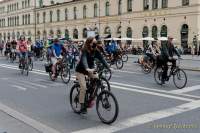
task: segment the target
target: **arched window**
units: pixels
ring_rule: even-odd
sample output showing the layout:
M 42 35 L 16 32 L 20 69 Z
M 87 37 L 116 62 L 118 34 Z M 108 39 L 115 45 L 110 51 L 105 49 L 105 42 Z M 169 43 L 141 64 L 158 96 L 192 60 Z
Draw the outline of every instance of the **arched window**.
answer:
M 109 6 L 110 6 L 109 2 L 106 2 L 105 11 L 105 16 L 109 16 Z
M 24 25 L 24 19 L 25 19 L 24 15 L 22 15 L 22 25 Z M 9 23 L 9 18 L 8 20 L 8 25 Z
M 104 35 L 105 34 L 111 35 L 111 31 L 110 27 L 106 27 L 104 31 Z
M 189 26 L 187 24 L 183 24 L 181 30 L 181 46 L 185 49 L 189 48 L 188 47 L 188 40 L 189 30 Z
M 65 39 L 69 39 L 69 33 L 68 29 L 65 29 Z
M 149 30 L 147 26 L 144 26 L 143 28 L 142 37 L 144 38 L 149 36 Z M 146 50 L 148 47 L 148 42 L 149 41 L 145 40 L 143 42 L 143 48 Z
M 42 7 L 43 5 L 43 0 L 39 0 L 39 7 Z
M 43 23 L 47 22 L 46 21 L 46 12 L 43 12 Z
M 68 20 L 68 9 L 66 7 L 65 12 L 65 20 Z
M 85 4 L 83 7 L 83 18 L 86 18 L 87 8 Z
M 167 8 L 168 6 L 168 0 L 162 0 L 162 8 Z
M 84 28 L 83 31 L 83 38 L 87 38 L 87 28 Z
M 61 38 L 62 33 L 61 32 L 59 28 L 57 31 L 57 37 L 60 38 Z
M 54 31 L 51 29 L 49 33 L 49 35 L 52 39 L 54 36 Z
M 189 4 L 189 0 L 182 0 L 182 6 L 188 6 Z
M 37 39 L 40 39 L 40 35 L 41 35 L 40 31 L 37 31 Z
M 60 19 L 60 10 L 57 10 L 57 20 L 59 23 Z
M 73 33 L 73 37 L 74 39 L 78 39 L 78 30 L 76 29 L 74 29 Z
M 168 26 L 164 25 L 161 27 L 161 31 L 160 36 L 163 37 L 167 37 L 167 33 L 168 35 L 167 31 L 168 33 L 167 28 L 167 27 Z
M 98 10 L 97 12 L 98 8 L 98 7 L 96 3 L 94 5 L 94 17 L 95 17 L 99 16 L 97 14 Z
M 130 27 L 127 28 L 127 34 L 126 32 L 127 38 L 132 38 L 132 28 Z M 128 43 L 129 45 L 133 42 L 131 41 L 127 41 L 127 45 Z
M 45 29 L 43 32 L 43 39 L 45 39 L 46 41 L 47 37 L 47 33 Z
M 74 18 L 76 21 L 77 17 L 77 9 L 78 8 L 74 7 Z
M 132 0 L 127 0 L 127 10 L 128 12 L 132 12 L 132 3 L 133 5 Z
M 26 13 L 25 18 L 25 23 L 27 26 L 28 22 L 28 17 Z
M 28 31 L 28 35 L 30 39 L 32 35 L 31 31 Z
M 15 39 L 15 32 L 13 30 L 12 35 L 12 39 Z
M 117 34 L 120 34 L 121 36 L 121 27 L 120 25 L 117 29 Z
M 122 11 L 122 0 L 119 0 L 118 3 L 118 15 L 121 15 Z
M 50 11 L 50 22 L 54 21 L 53 20 L 53 11 Z
M 153 26 L 152 29 L 152 37 L 157 39 L 158 31 L 157 26 Z

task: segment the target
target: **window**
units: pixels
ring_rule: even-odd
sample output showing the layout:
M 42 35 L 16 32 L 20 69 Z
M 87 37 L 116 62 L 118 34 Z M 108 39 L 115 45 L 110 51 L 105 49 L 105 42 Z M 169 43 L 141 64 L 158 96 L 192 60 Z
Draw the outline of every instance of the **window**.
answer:
M 39 0 L 39 7 L 42 7 L 43 5 L 43 0 Z
M 27 13 L 25 16 L 25 22 L 26 26 L 27 24 L 28 20 L 27 22 L 28 18 Z
M 164 24 L 161 28 L 160 36 L 163 37 L 167 37 L 167 31 L 168 33 L 167 29 L 167 26 L 165 25 Z
M 87 29 L 85 27 L 83 30 L 83 38 L 87 38 Z
M 182 0 L 182 6 L 188 6 L 189 4 L 189 0 Z
M 57 31 L 57 38 L 61 38 L 62 33 L 61 32 L 59 28 Z
M 149 0 L 143 0 L 143 2 L 144 8 L 143 6 L 144 10 L 149 10 Z
M 127 28 L 127 34 L 126 32 L 127 38 L 132 38 L 132 28 L 130 27 Z M 127 40 L 127 44 L 129 44 L 129 45 L 133 42 L 129 40 L 128 42 Z
M 152 29 L 152 36 L 153 38 L 157 38 L 158 33 L 158 29 L 157 26 L 153 26 Z
M 121 15 L 122 13 L 122 0 L 119 0 L 118 5 L 118 15 Z
M 69 33 L 68 29 L 65 29 L 65 39 L 69 39 Z
M 43 23 L 47 22 L 46 21 L 46 12 L 43 12 Z
M 162 0 L 162 8 L 167 8 L 168 6 L 168 0 Z
M 86 10 L 86 5 L 84 5 L 83 10 L 83 18 L 86 18 L 86 12 L 87 8 Z
M 39 17 L 40 15 L 41 14 L 37 13 L 37 24 L 41 23 L 40 22 L 39 20 L 40 18 Z
M 57 10 L 57 21 L 60 21 L 60 10 Z
M 30 24 L 30 14 L 28 14 L 28 24 Z
M 98 8 L 96 2 L 94 5 L 94 17 L 97 17 L 97 14 L 98 10 L 97 12 Z
M 73 33 L 73 37 L 74 39 L 78 39 L 78 30 L 76 29 L 74 29 Z
M 25 9 L 27 6 L 27 0 L 25 0 Z
M 22 17 L 22 25 L 24 25 L 24 14 Z
M 50 11 L 50 22 L 52 22 L 53 12 L 54 11 Z
M 158 0 L 152 0 L 152 9 L 157 9 L 158 7 Z
M 127 3 L 128 4 L 127 7 L 127 11 L 130 12 L 132 11 L 132 0 L 128 0 Z
M 74 19 L 77 19 L 77 9 L 78 8 L 74 7 Z
M 105 11 L 105 16 L 109 16 L 109 6 L 110 6 L 109 2 L 106 2 Z
M 24 8 L 24 1 L 22 1 L 22 8 Z
M 65 9 L 65 20 L 68 20 L 68 9 Z
M 28 7 L 30 7 L 30 0 L 28 0 Z

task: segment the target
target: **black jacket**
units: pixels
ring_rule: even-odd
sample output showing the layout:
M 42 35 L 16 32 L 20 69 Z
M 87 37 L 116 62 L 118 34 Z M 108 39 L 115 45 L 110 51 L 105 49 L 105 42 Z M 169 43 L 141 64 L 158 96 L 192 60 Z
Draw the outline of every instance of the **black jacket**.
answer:
M 90 68 L 88 69 L 93 69 L 95 65 L 94 63 L 95 59 L 98 59 L 103 65 L 109 69 L 109 67 L 107 63 L 104 59 L 100 52 L 97 50 L 96 50 L 92 53 L 87 52 L 89 51 L 83 50 L 81 53 L 80 61 L 79 62 L 76 67 L 76 72 L 82 73 L 86 75 L 89 73 L 85 70 L 87 69 Z

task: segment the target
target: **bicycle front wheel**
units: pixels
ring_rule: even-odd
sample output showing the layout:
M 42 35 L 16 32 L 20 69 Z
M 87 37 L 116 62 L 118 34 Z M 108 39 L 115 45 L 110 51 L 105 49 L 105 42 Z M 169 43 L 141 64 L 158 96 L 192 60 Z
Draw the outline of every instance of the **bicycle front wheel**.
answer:
M 163 71 L 161 67 L 157 67 L 154 72 L 154 78 L 155 80 L 158 85 L 162 85 L 161 79 L 162 81 L 162 75 Z
M 173 76 L 173 81 L 175 86 L 179 89 L 181 89 L 185 87 L 187 83 L 187 76 L 185 72 L 183 72 L 185 71 L 181 69 L 177 69 L 177 70 Z
M 109 82 L 110 78 L 111 80 L 112 74 L 111 70 L 107 69 L 104 69 L 102 73 L 103 77 L 107 79 Z
M 96 107 L 97 113 L 101 121 L 106 124 L 110 124 L 116 121 L 117 117 L 118 117 L 119 109 L 118 103 L 114 95 L 109 91 L 105 91 L 107 90 L 103 91 L 97 96 Z
M 123 60 L 121 59 L 117 59 L 116 61 L 116 65 L 117 69 L 122 69 L 124 64 L 123 65 Z
M 71 78 L 71 76 L 70 69 L 68 67 L 64 67 L 61 72 L 61 77 L 62 81 L 66 84 L 68 84 Z
M 74 112 L 79 114 L 80 112 L 81 106 L 79 102 L 80 88 L 81 87 L 77 84 L 73 84 L 75 85 L 71 88 L 70 95 L 70 103 L 71 107 Z

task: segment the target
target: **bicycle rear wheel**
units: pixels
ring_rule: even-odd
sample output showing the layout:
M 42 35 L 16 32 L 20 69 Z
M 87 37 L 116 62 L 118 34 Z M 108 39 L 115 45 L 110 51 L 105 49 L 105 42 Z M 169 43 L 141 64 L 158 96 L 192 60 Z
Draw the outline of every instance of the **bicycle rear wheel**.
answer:
M 179 69 L 178 68 L 173 76 L 173 81 L 175 86 L 179 89 L 181 89 L 185 87 L 187 83 L 187 76 L 185 72 L 183 71 L 185 70 Z
M 118 117 L 119 109 L 118 103 L 114 95 L 109 91 L 105 91 L 107 90 L 103 91 L 97 96 L 96 107 L 97 113 L 101 121 L 106 124 L 110 124 L 116 121 L 117 117 Z
M 81 87 L 77 84 L 73 84 L 75 85 L 71 88 L 70 95 L 70 103 L 71 107 L 74 112 L 79 114 L 80 112 L 81 106 L 79 102 L 80 88 Z

